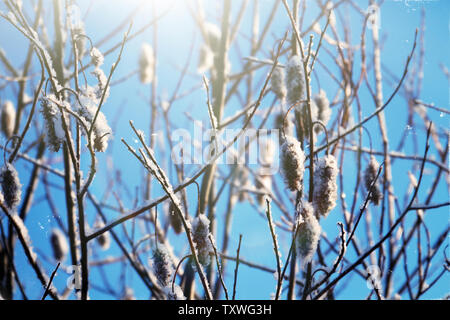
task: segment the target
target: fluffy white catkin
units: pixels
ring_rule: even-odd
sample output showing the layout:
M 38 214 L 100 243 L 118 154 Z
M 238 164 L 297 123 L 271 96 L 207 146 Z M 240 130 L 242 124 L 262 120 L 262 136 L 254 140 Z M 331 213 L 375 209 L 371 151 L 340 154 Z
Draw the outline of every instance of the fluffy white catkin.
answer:
M 321 231 L 321 227 L 314 214 L 314 210 L 312 205 L 308 202 L 300 202 L 297 209 L 298 213 L 301 217 L 302 221 L 299 225 L 297 233 L 296 242 L 296 247 L 297 253 L 301 261 L 302 266 L 304 266 L 311 261 L 317 249 L 318 242 L 320 238 Z
M 284 102 L 287 92 L 285 81 L 285 72 L 284 68 L 278 67 L 276 67 L 272 74 L 271 79 L 271 86 L 272 90 L 280 101 Z
M 297 55 L 293 55 L 289 60 L 286 67 L 286 77 L 287 97 L 287 101 L 289 105 L 294 104 L 303 99 L 305 94 L 305 80 L 303 63 L 301 57 Z
M 199 261 L 203 266 L 207 266 L 211 261 L 210 254 L 213 250 L 209 237 L 210 232 L 209 229 L 210 222 L 208 218 L 207 218 L 205 214 L 200 214 L 193 220 L 192 227 L 192 239 L 195 244 L 197 251 Z
M 94 118 L 98 108 L 99 100 L 98 94 L 95 92 L 99 90 L 88 85 L 86 89 L 81 91 L 79 95 L 81 105 L 77 104 L 77 111 L 90 125 Z M 112 131 L 107 122 L 105 115 L 100 111 L 97 116 L 94 126 L 93 130 L 94 136 L 94 140 L 93 144 L 95 151 L 99 152 L 103 152 L 107 149 L 109 140 L 112 135 Z
M 199 56 L 197 71 L 200 75 L 206 72 L 212 68 L 214 64 L 214 54 L 210 47 L 207 45 L 202 45 L 200 49 Z
M 1 129 L 6 138 L 10 138 L 13 134 L 15 123 L 16 115 L 16 111 L 12 102 L 8 100 L 6 100 L 3 105 L 2 107 L 1 114 Z
M 324 90 L 322 88 L 317 95 L 314 96 L 314 100 L 318 110 L 317 120 L 321 121 L 325 126 L 327 125 L 330 119 L 331 115 L 331 110 L 329 101 Z M 320 132 L 323 128 L 322 127 L 317 125 L 315 128 L 316 133 Z
M 6 165 L 1 169 L 0 174 L 0 181 L 3 193 L 4 201 L 6 205 L 9 209 L 14 210 L 20 202 L 21 198 L 21 190 L 22 186 L 20 182 L 18 174 L 16 170 L 12 164 L 6 162 Z
M 154 272 L 158 280 L 162 286 L 168 286 L 171 282 L 171 278 L 174 272 L 172 265 L 171 259 L 166 247 L 162 244 L 158 244 L 157 248 L 153 252 L 153 260 L 152 260 Z
M 205 34 L 206 38 L 205 40 L 210 47 L 213 52 L 217 52 L 219 49 L 221 38 L 221 31 L 218 26 L 212 23 L 208 22 L 207 21 L 204 25 Z
M 376 178 L 378 171 L 380 165 L 379 164 L 374 156 L 371 156 L 368 166 L 365 171 L 364 174 L 364 181 L 367 192 L 371 191 L 371 195 L 369 199 L 374 205 L 379 205 L 383 197 L 382 193 L 380 189 L 378 181 L 374 184 L 372 188 L 371 187 L 371 186 L 373 182 Z
M 56 261 L 64 261 L 68 252 L 69 249 L 67 241 L 65 236 L 62 232 L 62 231 L 56 228 L 52 229 L 50 240 L 53 251 L 53 255 Z
M 270 195 L 272 191 L 272 175 L 264 174 L 264 172 L 258 174 L 258 178 L 255 182 L 255 186 L 258 191 L 266 192 L 263 194 L 258 194 L 257 197 L 258 204 L 262 207 L 265 207 L 265 201 L 266 195 Z
M 142 43 L 141 51 L 139 59 L 139 64 L 140 80 L 142 84 L 148 84 L 152 82 L 154 75 L 154 53 L 153 49 L 150 44 L 146 43 Z
M 314 173 L 314 184 L 313 203 L 316 215 L 321 215 L 326 218 L 330 211 L 336 206 L 337 196 L 337 180 L 338 170 L 336 158 L 332 155 L 325 155 L 324 157 L 319 159 L 315 164 Z
M 93 47 L 90 52 L 91 60 L 95 67 L 99 67 L 103 64 L 104 60 L 104 57 L 100 50 L 95 47 Z
M 163 290 L 167 298 L 167 300 L 186 300 L 186 299 L 181 288 L 177 285 L 175 283 L 174 287 L 174 291 L 172 291 L 172 287 L 173 286 L 169 285 L 163 288 Z
M 44 119 L 45 127 L 45 131 L 44 140 L 47 146 L 50 150 L 55 152 L 59 151 L 61 145 L 64 140 L 65 136 L 64 131 L 62 125 L 61 113 L 58 107 L 54 102 L 59 100 L 52 94 L 47 95 L 49 96 L 45 96 L 40 99 L 41 103 L 41 107 L 40 111 Z
M 286 136 L 285 140 L 281 147 L 280 154 L 280 161 L 282 173 L 284 177 L 286 185 L 290 190 L 295 191 L 301 191 L 302 187 L 303 177 L 305 168 L 304 167 L 305 156 L 300 143 L 297 139 L 291 136 Z
M 85 31 L 83 22 L 79 21 L 73 28 L 73 33 L 75 40 L 75 44 L 77 52 L 78 58 L 81 59 L 86 49 L 86 37 L 84 37 Z

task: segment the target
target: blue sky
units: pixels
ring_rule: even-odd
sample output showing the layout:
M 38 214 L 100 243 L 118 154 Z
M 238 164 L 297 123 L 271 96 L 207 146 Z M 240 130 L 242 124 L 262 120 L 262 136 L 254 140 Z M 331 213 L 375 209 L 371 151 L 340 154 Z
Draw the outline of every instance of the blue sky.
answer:
M 382 63 L 386 70 L 399 77 L 412 45 L 415 28 L 420 27 L 421 9 L 425 10 L 426 20 L 424 74 L 423 85 L 420 99 L 447 109 L 449 98 L 448 81 L 438 65 L 449 66 L 449 1 L 403 1 L 385 0 L 381 10 Z M 157 1 L 157 11 L 162 12 L 172 4 L 170 11 L 158 22 L 157 71 L 158 98 L 164 100 L 171 96 L 177 82 L 180 69 L 185 65 L 192 42 L 194 47 L 187 74 L 179 92 L 185 92 L 197 87 L 193 92 L 173 105 L 170 120 L 173 126 L 192 130 L 192 126 L 184 112 L 208 125 L 208 115 L 205 103 L 205 91 L 198 88 L 202 77 L 196 73 L 198 50 L 202 40 L 184 1 L 174 0 L 169 2 Z M 99 156 L 99 170 L 91 190 L 100 200 L 112 175 L 106 168 L 112 163 L 117 170 L 123 168 L 122 178 L 129 191 L 133 194 L 142 181 L 143 170 L 120 142 L 121 137 L 132 143 L 135 139 L 128 124 L 130 119 L 148 135 L 150 87 L 140 84 L 138 76 L 134 76 L 111 89 L 111 95 L 103 110 L 114 131 L 114 142 L 105 155 Z M 229 253 L 235 254 L 240 233 L 244 235 L 241 256 L 250 261 L 276 268 L 267 223 L 249 204 L 238 204 L 234 211 Z M 107 34 L 135 8 L 140 1 L 99 0 L 94 2 L 85 18 L 86 31 L 94 43 Z M 423 128 L 405 128 L 408 113 L 405 99 L 398 95 L 386 109 L 386 120 L 392 149 L 397 146 L 406 130 L 407 142 L 400 151 L 410 155 L 414 153 L 411 135 L 418 135 L 418 153 L 422 155 L 425 135 Z M 51 256 L 48 241 L 50 229 L 56 225 L 48 206 L 43 199 L 45 190 L 40 187 L 35 198 L 35 204 L 26 221 L 34 244 L 41 252 Z M 238 280 L 238 299 L 268 299 L 275 289 L 275 279 L 273 275 L 241 265 Z M 18 69 L 23 63 L 27 46 L 22 36 L 4 21 L 0 19 L 0 46 Z M 126 44 L 121 61 L 113 78 L 118 79 L 137 69 L 141 43 L 153 41 L 153 29 L 151 28 Z M 233 46 L 230 53 L 233 74 L 238 71 L 243 62 L 240 56 L 248 56 L 252 2 L 247 7 L 237 40 L 239 51 Z M 263 45 L 263 53 L 257 58 L 267 58 L 275 40 L 282 36 L 289 24 L 283 8 L 279 6 L 273 25 Z M 401 207 L 404 203 L 403 195 L 409 184 L 408 173 L 413 161 L 395 160 L 393 176 Z M 28 267 L 19 245 L 18 270 L 31 296 L 39 296 L 41 289 L 32 270 Z M 428 212 L 426 222 L 432 232 L 432 242 L 448 224 L 448 207 Z M 363 280 L 357 276 L 349 277 L 348 287 L 339 298 L 364 299 L 370 292 Z M 339 203 L 329 217 L 320 224 L 331 241 L 338 235 L 337 222 L 343 219 Z M 346 152 L 344 189 L 347 195 L 352 196 L 355 172 L 355 156 Z M 148 291 L 129 267 L 125 278 L 132 284 L 137 298 L 148 299 Z M 423 298 L 439 298 L 450 291 L 450 277 L 446 274 L 437 286 L 428 292 Z M 152 6 L 148 3 L 138 11 L 132 29 L 136 30 L 152 18 Z M 220 20 L 221 4 L 209 0 L 205 9 L 207 20 L 217 24 Z M 321 88 L 334 95 L 337 89 L 335 82 L 317 65 Z M 352 42 L 358 44 L 361 32 L 361 20 L 349 9 Z M 362 89 L 360 97 L 363 102 L 363 117 L 371 114 L 375 108 L 367 89 Z M 430 109 L 427 113 L 438 127 L 448 128 L 449 116 Z M 371 132 L 373 147 L 380 151 L 381 142 L 375 118 L 367 124 L 367 129 Z M 221 244 L 223 219 L 227 201 L 223 199 L 217 203 L 216 211 L 219 215 L 217 240 Z M 178 236 L 171 234 L 170 239 L 176 252 L 188 252 L 184 235 Z M 270 13 L 273 1 L 263 0 L 259 2 L 261 26 Z M 441 182 L 433 202 L 448 202 L 448 191 L 445 183 Z M 419 200 L 424 201 L 436 168 L 426 165 L 434 173 L 425 177 Z M 17 161 L 22 182 L 26 184 L 31 166 L 23 161 Z M 290 240 L 289 233 L 278 231 L 284 260 Z M 242 107 L 237 99 L 232 99 L 225 109 L 225 117 L 231 115 Z M 105 270 L 115 284 L 122 269 L 119 264 Z M 61 192 L 55 192 L 55 202 L 64 221 L 65 207 Z M 0 100 L 7 99 L 15 100 L 13 86 L 7 86 L 0 94 Z M 196 209 L 196 189 L 194 185 L 188 188 L 191 212 Z M 117 188 L 118 195 L 123 195 L 124 205 L 131 209 L 133 205 L 124 188 Z M 226 277 L 228 287 L 232 286 L 234 263 L 229 262 Z M 318 8 L 310 7 L 305 18 L 305 25 L 317 16 Z M 117 57 L 118 50 L 105 58 L 105 73 Z M 120 253 L 114 244 L 108 251 L 99 253 L 101 257 L 114 256 Z M 383 92 L 385 100 L 394 89 L 390 82 L 384 81 Z M 158 122 L 155 133 L 164 140 L 167 135 L 162 123 Z M 121 38 L 121 34 L 99 47 L 101 51 L 108 49 Z M 64 285 L 68 275 L 60 272 L 54 282 L 60 287 Z M 112 298 L 94 289 L 90 292 L 91 298 Z M 168 152 L 167 142 L 158 145 L 158 154 L 162 156 Z M 90 278 L 93 283 L 102 283 L 98 271 L 93 271 Z M 266 68 L 255 73 L 255 84 L 267 72 Z M 78 1 L 83 14 L 87 11 L 89 1 Z M 323 62 L 336 72 L 329 56 L 324 55 Z M 62 179 L 53 176 L 49 180 L 60 186 L 64 185 Z M 267 108 L 273 100 L 272 95 L 263 101 L 262 107 Z M 50 274 L 54 263 L 44 262 L 45 270 Z M 371 213 L 375 221 L 380 209 L 373 206 Z M 164 192 L 155 184 L 153 198 Z M 319 91 L 318 82 L 312 81 L 312 92 Z M 356 256 L 351 248 L 346 257 L 351 260 Z M 188 164 L 186 171 L 189 175 L 196 169 Z M 356 235 L 363 235 L 365 228 L 362 224 Z M 109 219 L 115 219 L 116 213 L 107 211 Z M 169 171 L 172 181 L 176 181 L 173 168 Z M 371 38 L 368 33 L 368 53 L 371 48 Z M 367 1 L 357 1 L 364 9 Z M 92 225 L 95 215 L 91 215 L 88 222 Z M 279 218 L 280 212 L 274 210 L 275 219 Z M 402 283 L 404 278 L 400 277 L 394 283 Z M 237 5 L 233 12 L 233 21 L 237 13 Z M 110 196 L 109 203 L 118 205 Z M 357 206 L 363 202 L 359 194 Z M 57 160 L 62 154 L 51 155 Z M 55 167 L 62 168 L 62 163 L 56 163 Z M 280 63 L 287 62 L 284 55 Z M 221 170 L 228 171 L 223 164 Z M 412 213 L 407 222 L 414 218 Z

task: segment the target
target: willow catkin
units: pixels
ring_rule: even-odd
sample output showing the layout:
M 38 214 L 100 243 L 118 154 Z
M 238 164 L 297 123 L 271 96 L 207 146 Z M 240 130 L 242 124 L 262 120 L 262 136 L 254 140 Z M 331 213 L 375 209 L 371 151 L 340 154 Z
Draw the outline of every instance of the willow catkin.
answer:
M 148 84 L 152 82 L 154 77 L 154 53 L 153 49 L 150 44 L 146 43 L 143 43 L 141 49 L 139 60 L 139 64 L 140 80 L 142 84 Z
M 1 129 L 6 138 L 8 139 L 13 135 L 15 123 L 16 115 L 16 111 L 12 102 L 8 100 L 6 101 L 5 101 L 2 107 L 1 116 Z
M 298 228 L 296 239 L 296 246 L 297 254 L 299 257 L 303 266 L 310 262 L 316 251 L 321 232 L 321 228 L 319 223 L 314 214 L 314 209 L 311 203 L 301 201 L 298 206 L 297 210 L 301 221 Z
M 286 79 L 287 97 L 287 101 L 289 105 L 293 105 L 303 99 L 305 94 L 305 80 L 303 62 L 300 56 L 294 54 L 289 60 L 286 67 Z
M 376 179 L 378 171 L 380 166 L 375 157 L 371 156 L 369 163 L 364 173 L 364 180 L 365 186 L 367 191 L 372 193 L 371 194 L 369 200 L 375 205 L 379 205 L 383 197 L 382 193 L 380 189 L 378 181 L 371 187 L 372 183 Z
M 62 231 L 56 228 L 53 228 L 51 234 L 50 240 L 52 249 L 53 249 L 53 255 L 55 260 L 60 261 L 64 261 L 68 252 L 69 249 L 67 241 L 65 236 L 62 232 Z
M 281 147 L 280 156 L 280 161 L 282 173 L 284 177 L 285 182 L 288 188 L 292 191 L 301 191 L 302 187 L 303 177 L 305 168 L 304 167 L 305 156 L 300 143 L 297 139 L 291 136 L 286 136 L 284 142 Z
M 95 67 L 99 67 L 103 64 L 104 60 L 104 57 L 100 50 L 95 47 L 93 47 L 90 52 L 91 60 L 91 61 Z
M 85 30 L 84 25 L 82 21 L 79 21 L 73 28 L 73 33 L 75 41 L 75 45 L 77 52 L 78 58 L 81 59 L 86 49 L 86 37 L 84 36 L 85 32 Z
M 244 165 L 240 164 L 237 164 L 236 171 L 236 178 L 240 186 L 244 188 L 250 186 L 249 179 L 249 173 L 247 169 Z M 248 193 L 244 190 L 239 190 L 238 195 L 238 200 L 239 202 L 243 202 L 249 199 L 249 197 Z
M 217 53 L 219 50 L 221 38 L 221 31 L 218 26 L 212 23 L 208 22 L 207 21 L 204 25 L 204 29 L 206 38 L 205 40 L 213 52 Z
M 93 139 L 94 137 L 93 146 L 95 151 L 99 152 L 103 152 L 107 149 L 109 140 L 112 135 L 112 131 L 107 122 L 107 120 L 103 112 L 99 111 L 97 115 L 98 104 L 100 100 L 97 93 L 98 89 L 89 86 L 80 92 L 79 97 L 81 105 L 77 104 L 77 113 L 81 116 L 91 125 L 97 113 L 93 129 Z
M 320 215 L 326 218 L 330 211 L 336 206 L 337 196 L 337 180 L 338 170 L 336 158 L 332 155 L 326 155 L 317 161 L 316 161 L 314 169 L 314 183 L 313 204 L 315 212 L 318 217 Z
M 197 71 L 200 75 L 206 72 L 212 68 L 214 64 L 214 54 L 211 48 L 207 45 L 202 45 L 200 48 L 198 64 Z
M 207 218 L 205 214 L 200 214 L 193 220 L 192 227 L 192 239 L 195 244 L 197 251 L 198 259 L 200 263 L 204 266 L 208 266 L 211 261 L 210 253 L 213 251 L 212 245 L 209 238 L 210 231 L 209 228 L 210 222 L 208 218 Z
M 259 139 L 259 145 L 258 143 L 259 153 L 259 163 L 265 168 L 270 168 L 273 164 L 276 148 L 275 144 L 273 140 L 268 138 L 261 138 L 263 139 Z
M 291 113 L 287 114 L 286 119 L 285 118 L 285 114 L 284 112 L 280 112 L 276 115 L 274 123 L 274 127 L 279 130 L 280 136 L 281 139 L 283 135 L 282 136 L 283 129 L 286 136 L 293 136 L 294 134 L 294 125 L 293 114 Z
M 121 298 L 121 300 L 136 300 L 133 289 L 129 287 L 126 287 L 124 292 Z
M 263 193 L 258 193 L 257 195 L 257 199 L 258 203 L 261 207 L 265 206 L 265 199 L 266 195 L 270 195 L 272 191 L 272 175 L 266 174 L 262 173 L 257 175 L 258 179 L 255 179 L 255 186 L 258 191 L 265 192 Z
M 158 244 L 157 248 L 153 252 L 153 259 L 152 259 L 154 274 L 155 272 L 156 277 L 162 286 L 168 286 L 171 282 L 171 278 L 174 272 L 172 265 L 171 259 L 166 247 L 162 244 Z
M 65 139 L 65 135 L 62 124 L 61 113 L 58 107 L 54 101 L 59 101 L 53 94 L 48 94 L 50 95 L 45 96 L 40 99 L 41 105 L 40 111 L 44 119 L 45 128 L 45 132 L 44 139 L 46 145 L 50 150 L 55 152 L 59 151 L 61 145 Z
M 330 119 L 331 115 L 331 110 L 329 101 L 324 90 L 322 88 L 317 95 L 314 96 L 314 100 L 318 110 L 317 113 L 317 120 L 321 121 L 325 126 L 327 125 Z M 316 133 L 319 133 L 323 129 L 321 126 L 317 125 L 315 128 Z
M 273 72 L 271 78 L 271 86 L 272 90 L 277 97 L 280 101 L 284 102 L 287 92 L 285 81 L 285 72 L 284 68 L 278 67 L 276 67 Z
M 176 206 L 174 206 L 172 200 L 169 204 L 169 220 L 171 225 L 173 229 L 176 234 L 180 234 L 182 232 L 183 228 L 182 221 L 177 211 Z
M 167 300 L 186 300 L 186 299 L 181 288 L 181 287 L 176 284 L 174 285 L 174 289 L 172 292 L 172 286 L 170 285 L 163 288 L 163 291 L 165 295 Z
M 9 209 L 14 210 L 20 202 L 21 198 L 21 190 L 22 186 L 17 172 L 13 165 L 9 163 L 5 163 L 7 164 L 1 169 L 0 176 L 0 182 L 2 187 L 4 202 Z
M 96 237 L 96 240 L 97 242 L 100 246 L 102 250 L 106 250 L 109 249 L 111 241 L 109 231 L 107 232 L 105 232 Z M 100 229 L 104 227 L 105 225 L 102 221 L 98 220 L 97 220 L 94 225 L 95 230 L 96 229 Z

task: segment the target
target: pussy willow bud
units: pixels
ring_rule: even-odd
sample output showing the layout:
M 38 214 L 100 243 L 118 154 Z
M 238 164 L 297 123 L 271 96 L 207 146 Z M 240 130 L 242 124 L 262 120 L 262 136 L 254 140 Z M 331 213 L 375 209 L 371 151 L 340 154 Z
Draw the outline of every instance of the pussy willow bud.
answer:
M 336 206 L 337 196 L 337 180 L 338 170 L 336 158 L 332 155 L 326 155 L 317 161 L 314 168 L 314 184 L 313 203 L 316 215 L 320 215 L 326 217 L 332 209 Z
M 182 232 L 183 228 L 182 221 L 176 208 L 171 201 L 169 205 L 169 220 L 171 225 L 173 229 L 176 234 L 180 234 Z
M 305 94 L 305 80 L 303 62 L 300 56 L 295 55 L 290 58 L 286 67 L 286 77 L 287 97 L 287 101 L 289 105 L 293 105 L 303 99 Z
M 314 100 L 310 100 L 311 119 L 310 120 L 309 109 L 306 101 L 300 104 L 296 107 L 296 113 L 299 117 L 296 118 L 297 121 L 300 121 L 298 128 L 300 128 L 303 138 L 309 140 L 310 130 L 311 124 L 315 121 L 317 120 L 318 114 L 318 108 Z
M 57 105 L 52 101 L 59 101 L 53 94 L 43 97 L 40 99 L 41 103 L 41 112 L 44 119 L 45 127 L 45 132 L 44 139 L 46 144 L 51 151 L 57 152 L 65 138 L 65 135 L 62 124 L 61 115 L 62 115 Z
M 219 49 L 221 38 L 221 32 L 219 28 L 215 24 L 208 22 L 207 21 L 204 25 L 206 38 L 205 40 L 210 47 L 213 52 L 217 52 Z
M 136 300 L 136 298 L 135 298 L 133 289 L 129 287 L 127 287 L 126 286 L 125 291 L 121 299 L 122 300 Z
M 317 119 L 318 120 L 322 122 L 325 126 L 327 125 L 330 119 L 331 115 L 331 110 L 329 101 L 324 90 L 321 89 L 317 95 L 315 95 L 314 100 L 318 110 Z M 319 133 L 324 128 L 320 127 L 322 126 L 316 125 L 314 129 L 315 129 L 316 133 Z
M 301 217 L 301 221 L 298 228 L 296 239 L 296 245 L 297 253 L 300 259 L 303 266 L 304 266 L 311 261 L 317 249 L 318 242 L 320 238 L 321 231 L 321 227 L 314 214 L 314 210 L 312 205 L 308 202 L 300 202 L 297 209 L 298 213 Z
M 140 79 L 141 83 L 145 84 L 149 84 L 153 81 L 154 73 L 154 55 L 153 48 L 148 43 L 144 43 L 141 48 L 141 51 L 139 59 L 139 63 Z
M 110 234 L 109 232 L 105 232 L 95 238 L 97 242 L 100 246 L 102 250 L 106 250 L 109 249 L 110 245 Z M 102 222 L 103 221 L 97 220 L 94 225 L 95 228 L 98 229 L 102 228 L 106 225 Z
M 285 72 L 284 68 L 278 67 L 276 67 L 273 72 L 271 78 L 271 86 L 272 90 L 277 97 L 280 101 L 284 102 L 287 92 L 285 81 Z
M 2 188 L 3 193 L 4 201 L 6 205 L 9 209 L 14 210 L 20 202 L 21 198 L 21 190 L 22 186 L 20 182 L 18 174 L 16 170 L 12 164 L 8 163 L 0 170 L 0 181 Z
M 174 272 L 172 265 L 171 259 L 166 247 L 162 244 L 158 244 L 158 246 L 153 252 L 153 266 L 154 272 L 158 280 L 162 286 L 168 286 L 171 282 L 171 278 Z
M 239 186 L 244 188 L 250 186 L 248 169 L 246 169 L 244 165 L 238 164 L 237 163 L 236 172 L 236 178 L 239 183 Z M 238 194 L 238 198 L 239 202 L 243 202 L 249 199 L 249 197 L 248 192 L 244 191 L 245 190 L 240 190 Z
M 82 36 L 85 34 L 84 23 L 80 22 L 75 26 L 73 28 L 73 34 L 74 36 L 77 53 L 79 60 L 83 56 L 86 49 L 86 37 Z
M 273 140 L 268 138 L 261 138 L 263 139 L 259 139 L 259 163 L 264 167 L 271 167 L 273 163 L 275 154 L 275 148 L 276 148 L 275 144 Z
M 371 187 L 372 183 L 376 179 L 378 171 L 380 166 L 374 156 L 371 156 L 369 164 L 364 173 L 364 180 L 366 189 L 368 192 L 371 191 L 371 195 L 369 199 L 374 205 L 379 205 L 383 197 L 383 195 L 380 189 L 378 181 Z
M 53 251 L 53 255 L 56 261 L 64 261 L 69 250 L 66 238 L 64 234 L 63 234 L 61 230 L 55 228 L 53 229 L 52 230 L 50 240 Z
M 255 184 L 256 189 L 259 191 L 264 192 L 264 194 L 257 194 L 257 197 L 258 203 L 261 207 L 265 206 L 265 199 L 266 195 L 270 195 L 272 191 L 272 175 L 264 174 L 265 173 L 258 175 L 258 179 L 256 179 Z
M 108 146 L 108 142 L 112 135 L 112 131 L 107 122 L 107 120 L 103 112 L 99 111 L 96 118 L 93 129 L 93 135 L 94 139 L 93 144 L 94 150 L 98 152 L 105 152 Z M 81 92 L 80 97 L 81 105 L 78 105 L 78 109 L 77 112 L 88 122 L 89 126 L 93 121 L 97 112 L 99 100 L 96 95 L 95 91 L 92 87 L 88 87 L 87 89 Z
M 291 136 L 286 136 L 285 142 L 282 144 L 280 154 L 280 161 L 282 173 L 284 177 L 285 182 L 288 188 L 293 191 L 301 191 L 302 189 L 303 176 L 305 168 L 304 167 L 305 156 L 300 143 L 297 139 Z
M 1 129 L 6 138 L 10 138 L 13 134 L 15 123 L 16 115 L 16 111 L 11 101 L 7 100 L 3 105 L 1 113 Z
M 204 214 L 200 214 L 193 220 L 192 227 L 192 239 L 195 244 L 197 251 L 199 263 L 205 266 L 209 265 L 211 259 L 210 254 L 213 250 L 209 237 L 210 232 L 209 229 L 210 222 L 208 218 Z
M 212 68 L 214 64 L 214 54 L 210 47 L 206 45 L 202 45 L 200 49 L 199 56 L 197 71 L 200 75 L 206 72 Z
M 164 293 L 165 293 L 167 301 L 168 300 L 186 300 L 186 299 L 181 288 L 177 285 L 175 283 L 173 293 L 172 290 L 172 286 L 170 285 L 163 288 Z
M 292 113 L 289 113 L 286 117 L 286 121 L 284 121 L 285 116 L 285 112 L 281 112 L 276 115 L 274 124 L 275 128 L 279 130 L 280 136 L 280 140 L 282 137 L 283 125 L 284 127 L 284 132 L 286 136 L 293 136 L 294 134 L 294 121 L 293 119 L 294 117 Z
M 104 57 L 100 50 L 95 47 L 93 47 L 90 52 L 91 60 L 95 67 L 99 67 L 103 64 L 104 60 Z

